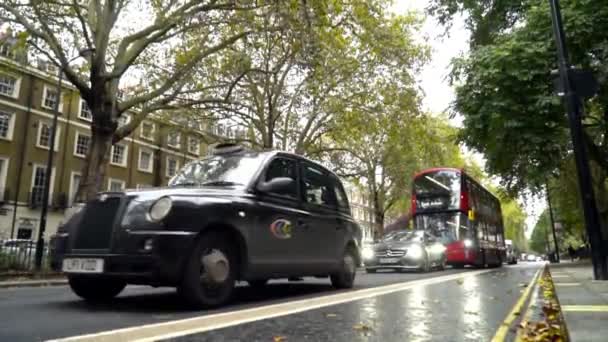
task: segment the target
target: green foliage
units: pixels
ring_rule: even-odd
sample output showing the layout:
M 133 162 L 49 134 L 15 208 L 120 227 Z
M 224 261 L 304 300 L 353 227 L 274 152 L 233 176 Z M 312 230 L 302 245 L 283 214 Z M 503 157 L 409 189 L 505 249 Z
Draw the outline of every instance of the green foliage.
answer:
M 548 241 L 551 241 L 549 236 L 550 232 L 550 220 L 549 216 L 548 211 L 544 211 L 540 216 L 534 228 L 529 242 L 529 246 L 531 250 L 537 253 L 544 254 L 547 252 Z

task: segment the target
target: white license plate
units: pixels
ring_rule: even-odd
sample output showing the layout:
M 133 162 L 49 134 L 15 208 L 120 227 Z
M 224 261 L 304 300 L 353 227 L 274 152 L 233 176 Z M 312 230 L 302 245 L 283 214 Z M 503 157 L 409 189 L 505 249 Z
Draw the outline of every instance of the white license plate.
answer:
M 394 264 L 399 262 L 399 258 L 380 258 L 379 261 L 382 264 Z
M 104 259 L 86 258 L 71 258 L 69 259 L 64 259 L 62 266 L 62 271 L 68 273 L 103 273 Z

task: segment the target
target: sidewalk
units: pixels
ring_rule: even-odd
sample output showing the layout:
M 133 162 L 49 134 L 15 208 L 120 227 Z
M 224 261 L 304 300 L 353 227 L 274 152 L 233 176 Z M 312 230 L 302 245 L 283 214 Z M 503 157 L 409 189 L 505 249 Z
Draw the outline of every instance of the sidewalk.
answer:
M 608 281 L 594 281 L 590 261 L 581 262 L 565 262 L 549 265 L 550 272 L 555 286 L 555 290 L 560 303 L 562 312 L 572 341 L 577 342 L 581 341 L 598 342 L 608 340 L 608 286 Z
M 25 287 L 33 287 L 50 286 L 67 285 L 67 279 L 60 274 L 55 274 L 51 275 L 32 277 L 20 276 L 8 277 L 5 279 L 0 280 L 0 289 L 6 288 Z

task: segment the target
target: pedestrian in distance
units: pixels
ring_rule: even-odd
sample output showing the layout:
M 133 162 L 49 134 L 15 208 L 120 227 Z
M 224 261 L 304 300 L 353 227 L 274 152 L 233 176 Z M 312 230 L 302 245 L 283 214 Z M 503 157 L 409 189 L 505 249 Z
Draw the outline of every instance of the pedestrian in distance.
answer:
M 571 259 L 571 261 L 574 261 L 575 256 L 576 252 L 572 246 L 573 245 L 569 245 L 568 249 L 568 253 Z

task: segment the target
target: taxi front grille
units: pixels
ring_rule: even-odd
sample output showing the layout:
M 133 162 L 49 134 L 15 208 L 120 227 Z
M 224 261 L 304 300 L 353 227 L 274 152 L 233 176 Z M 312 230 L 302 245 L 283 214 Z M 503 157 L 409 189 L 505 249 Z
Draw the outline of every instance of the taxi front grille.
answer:
M 101 199 L 96 199 L 88 203 L 84 209 L 83 215 L 78 226 L 73 247 L 75 249 L 105 249 L 109 248 L 112 237 L 113 228 L 116 222 L 116 219 L 121 208 L 122 197 L 115 196 L 106 198 L 102 201 Z
M 405 255 L 406 253 L 406 251 L 402 250 L 386 250 L 384 251 L 378 251 L 376 254 L 377 257 L 400 257 Z

